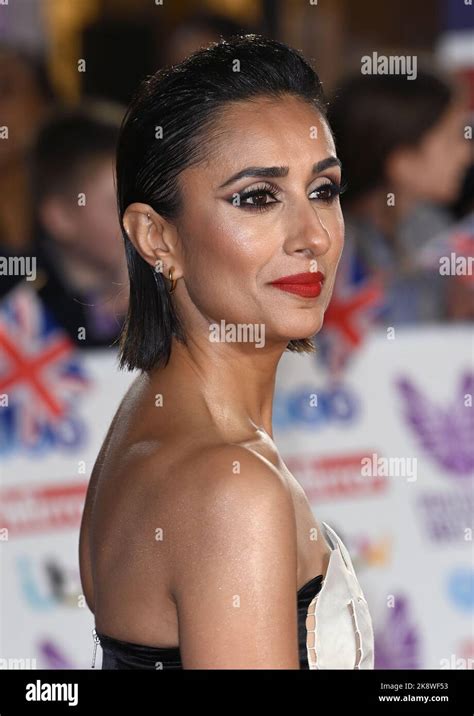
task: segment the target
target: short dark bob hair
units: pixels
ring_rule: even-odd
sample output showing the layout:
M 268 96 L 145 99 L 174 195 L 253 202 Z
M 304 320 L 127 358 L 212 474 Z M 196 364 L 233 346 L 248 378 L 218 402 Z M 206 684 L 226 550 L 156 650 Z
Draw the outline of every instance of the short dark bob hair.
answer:
M 119 219 L 125 244 L 130 286 L 129 307 L 119 339 L 119 367 L 147 371 L 167 364 L 170 358 L 173 336 L 182 343 L 186 340 L 176 307 L 166 286 L 164 276 L 141 257 L 126 234 L 123 224 L 124 211 L 132 202 L 141 202 L 149 205 L 159 214 L 171 221 L 179 216 L 182 208 L 178 177 L 183 170 L 204 160 L 211 146 L 213 125 L 226 107 L 233 102 L 263 98 L 277 99 L 289 94 L 311 104 L 326 120 L 327 106 L 319 77 L 297 51 L 280 42 L 255 34 L 237 34 L 226 40 L 222 39 L 194 52 L 179 64 L 161 69 L 141 83 L 123 119 L 117 146 L 116 178 Z M 316 349 L 310 338 L 290 340 L 287 350 L 310 353 Z

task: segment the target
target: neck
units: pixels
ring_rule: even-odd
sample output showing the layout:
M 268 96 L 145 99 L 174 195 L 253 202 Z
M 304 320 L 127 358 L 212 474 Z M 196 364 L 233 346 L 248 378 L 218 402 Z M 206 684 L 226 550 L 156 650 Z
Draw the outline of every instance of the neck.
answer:
M 247 436 L 257 431 L 264 432 L 273 439 L 272 422 L 272 409 L 277 366 L 287 343 L 281 343 L 271 346 L 267 343 L 261 349 L 250 343 L 214 343 L 206 336 L 188 336 L 186 346 L 173 339 L 172 353 L 169 364 L 156 375 L 156 380 L 163 385 L 181 386 L 176 394 L 173 387 L 174 400 L 192 405 L 194 415 L 203 414 L 229 439 L 237 442 L 240 436 Z

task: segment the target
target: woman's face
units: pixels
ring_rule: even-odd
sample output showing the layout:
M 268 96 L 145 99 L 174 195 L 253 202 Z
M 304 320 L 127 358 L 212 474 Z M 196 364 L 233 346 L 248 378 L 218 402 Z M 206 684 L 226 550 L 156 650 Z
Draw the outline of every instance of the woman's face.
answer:
M 313 336 L 320 329 L 331 295 L 344 241 L 344 224 L 337 190 L 341 180 L 341 172 L 330 131 L 318 112 L 300 100 L 288 96 L 283 99 L 236 103 L 226 109 L 212 133 L 211 154 L 204 163 L 187 169 L 179 176 L 184 206 L 181 218 L 175 223 L 182 245 L 182 290 L 176 294 L 187 331 L 187 316 L 192 322 L 196 311 L 207 321 L 237 324 L 264 324 L 266 344 Z M 305 295 L 273 286 L 272 282 L 289 275 L 318 272 L 324 275 L 320 294 L 316 296 L 317 289 L 308 289 Z M 277 176 L 264 176 L 261 169 L 278 168 Z M 238 177 L 245 169 L 254 174 Z

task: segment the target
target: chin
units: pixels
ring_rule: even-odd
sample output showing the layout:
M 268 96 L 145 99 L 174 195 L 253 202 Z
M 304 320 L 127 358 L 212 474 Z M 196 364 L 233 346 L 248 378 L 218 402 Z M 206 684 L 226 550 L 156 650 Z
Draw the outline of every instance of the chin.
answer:
M 324 311 L 320 309 L 310 322 L 305 322 L 304 330 L 301 333 L 302 336 L 312 337 L 319 332 L 322 328 L 324 324 Z
M 293 324 L 290 331 L 281 330 L 281 333 L 285 336 L 285 340 L 296 340 L 313 337 L 322 329 L 324 322 L 324 315 L 322 314 L 310 322 L 306 321 L 299 328 Z

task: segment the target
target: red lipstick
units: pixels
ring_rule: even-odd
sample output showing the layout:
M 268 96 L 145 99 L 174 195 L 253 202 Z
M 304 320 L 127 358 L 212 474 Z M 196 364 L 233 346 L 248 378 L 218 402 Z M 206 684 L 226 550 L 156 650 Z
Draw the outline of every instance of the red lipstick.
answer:
M 315 298 L 321 293 L 322 285 L 325 277 L 321 271 L 309 272 L 282 277 L 270 283 L 275 287 L 285 291 L 309 298 Z

